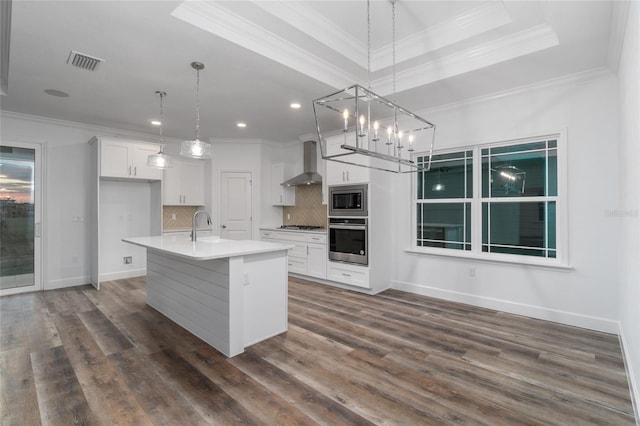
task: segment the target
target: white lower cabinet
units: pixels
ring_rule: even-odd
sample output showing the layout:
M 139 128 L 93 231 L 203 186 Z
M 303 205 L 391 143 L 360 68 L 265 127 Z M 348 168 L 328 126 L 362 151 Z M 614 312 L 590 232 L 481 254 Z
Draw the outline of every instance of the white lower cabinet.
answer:
M 314 233 L 269 230 L 263 229 L 261 232 L 261 240 L 292 244 L 294 247 L 288 251 L 288 262 L 289 272 L 292 273 L 311 276 L 319 278 L 326 278 L 326 266 L 327 258 L 326 235 L 322 234 Z
M 329 261 L 327 268 L 327 279 L 333 281 L 349 285 L 365 288 L 370 288 L 369 273 L 369 268 L 365 266 L 354 265 L 337 262 L 333 262 Z
M 328 255 L 326 240 L 326 235 L 315 235 L 309 234 L 307 237 L 307 275 L 318 278 L 326 278 L 326 271 Z

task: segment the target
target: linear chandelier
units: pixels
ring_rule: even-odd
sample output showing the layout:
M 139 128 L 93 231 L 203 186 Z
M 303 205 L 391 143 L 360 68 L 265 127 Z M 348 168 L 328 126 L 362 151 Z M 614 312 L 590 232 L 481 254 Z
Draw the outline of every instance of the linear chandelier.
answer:
M 435 137 L 436 125 L 370 90 L 371 48 L 370 23 L 370 2 L 367 0 L 368 89 L 357 84 L 313 101 L 314 116 L 323 159 L 396 173 L 406 173 L 430 170 Z M 395 25 L 395 0 L 389 0 L 392 7 L 393 98 L 396 94 Z M 420 166 L 412 157 L 415 151 L 428 152 L 428 161 Z

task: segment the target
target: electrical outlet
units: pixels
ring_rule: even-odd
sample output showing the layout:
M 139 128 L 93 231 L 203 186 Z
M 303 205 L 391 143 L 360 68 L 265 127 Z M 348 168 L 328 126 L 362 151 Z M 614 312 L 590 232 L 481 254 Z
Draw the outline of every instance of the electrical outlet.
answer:
M 287 213 L 287 220 L 290 220 L 291 218 L 291 214 L 289 213 Z
M 176 220 L 176 213 L 171 213 L 171 220 Z
M 123 257 L 123 263 L 126 264 L 132 264 L 132 256 L 127 256 Z
M 468 272 L 468 276 L 471 277 L 475 277 L 476 275 L 476 269 L 474 268 L 469 268 Z

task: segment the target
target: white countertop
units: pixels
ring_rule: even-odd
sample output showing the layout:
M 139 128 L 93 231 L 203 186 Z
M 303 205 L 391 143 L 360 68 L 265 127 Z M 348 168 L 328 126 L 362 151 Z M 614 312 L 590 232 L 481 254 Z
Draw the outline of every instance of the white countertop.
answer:
M 293 229 L 289 228 L 271 227 L 261 227 L 260 230 L 277 231 L 290 232 L 310 234 L 324 234 L 328 233 L 326 228 L 316 229 Z
M 254 240 L 231 240 L 221 239 L 217 237 L 200 237 L 196 242 L 192 242 L 189 236 L 179 235 L 166 235 L 163 236 L 123 238 L 122 241 L 147 248 L 148 249 L 172 255 L 193 260 L 205 260 L 225 258 L 271 252 L 291 249 L 293 246 L 289 244 L 284 244 Z

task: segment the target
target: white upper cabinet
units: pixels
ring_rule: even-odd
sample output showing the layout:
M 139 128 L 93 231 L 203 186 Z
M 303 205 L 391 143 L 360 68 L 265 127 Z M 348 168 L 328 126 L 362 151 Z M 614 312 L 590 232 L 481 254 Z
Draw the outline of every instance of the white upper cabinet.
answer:
M 163 192 L 163 205 L 183 205 L 200 206 L 205 204 L 205 196 L 204 183 L 205 167 L 203 162 L 197 161 L 178 160 L 174 159 L 172 168 L 164 169 Z
M 99 139 L 100 159 L 100 177 L 120 178 L 150 180 L 162 180 L 162 170 L 147 166 L 147 157 L 158 152 L 160 147 L 159 145 L 132 141 L 105 139 Z
M 271 204 L 275 206 L 291 206 L 295 205 L 295 189 L 292 187 L 288 187 L 281 185 L 285 180 L 285 169 L 283 163 L 274 163 L 271 167 Z
M 327 185 L 355 184 L 356 183 L 368 183 L 370 178 L 368 168 L 354 165 L 346 164 L 334 161 L 326 160 L 326 181 Z M 351 152 L 340 147 L 344 142 L 344 135 L 338 135 L 327 138 L 327 155 Z M 358 162 L 368 166 L 368 159 L 361 156 L 357 160 L 355 156 L 339 157 L 345 161 L 349 161 Z M 353 133 L 350 133 L 347 137 L 354 138 Z M 350 140 L 349 144 L 354 144 Z

